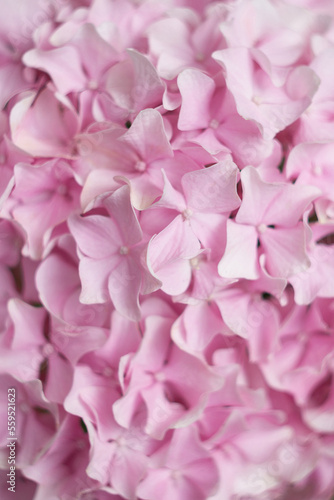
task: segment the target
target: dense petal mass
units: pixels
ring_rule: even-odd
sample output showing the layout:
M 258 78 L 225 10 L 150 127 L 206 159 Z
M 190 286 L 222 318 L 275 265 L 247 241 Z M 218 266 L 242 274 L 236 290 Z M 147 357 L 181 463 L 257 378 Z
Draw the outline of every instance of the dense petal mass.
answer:
M 9 500 L 87 500 L 334 500 L 334 11 L 333 0 L 69 0 L 3 0 L 0 9 L 0 498 Z

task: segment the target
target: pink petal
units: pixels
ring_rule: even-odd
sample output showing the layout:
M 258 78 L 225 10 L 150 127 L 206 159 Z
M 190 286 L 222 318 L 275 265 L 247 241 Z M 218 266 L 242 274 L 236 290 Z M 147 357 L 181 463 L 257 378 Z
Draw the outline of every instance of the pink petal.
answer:
M 260 225 L 263 221 L 270 206 L 284 191 L 286 187 L 283 183 L 267 183 L 262 180 L 257 170 L 252 167 L 247 167 L 241 171 L 241 179 L 243 187 L 243 198 L 241 206 L 236 217 L 236 221 L 245 224 Z M 273 220 L 269 223 L 272 224 Z
M 55 352 L 48 359 L 48 372 L 45 390 L 45 396 L 49 401 L 61 404 L 63 403 L 72 386 L 73 371 L 72 367 L 68 361 Z
M 173 153 L 167 137 L 162 118 L 159 112 L 153 109 L 147 109 L 140 112 L 132 124 L 130 129 L 125 133 L 121 140 L 128 144 L 130 144 L 139 155 L 143 161 L 148 163 L 161 158 L 169 158 L 173 156 Z
M 2 110 L 11 98 L 20 93 L 31 88 L 31 84 L 26 80 L 24 79 L 23 72 L 23 66 L 18 63 L 12 63 L 8 62 L 7 64 L 3 64 L 0 70 L 0 103 Z
M 123 245 L 130 246 L 134 245 L 142 239 L 142 232 L 133 208 L 130 199 L 130 189 L 128 185 L 124 185 L 118 189 L 111 195 L 104 199 L 103 204 L 116 222 L 122 236 L 122 241 Z
M 165 229 L 151 239 L 147 252 L 147 261 L 148 267 L 152 274 L 163 283 L 162 290 L 171 294 L 175 294 L 183 293 L 189 284 L 191 275 L 191 270 L 189 260 L 197 255 L 200 250 L 200 244 L 198 240 L 187 223 L 182 220 L 181 214 L 173 220 Z
M 122 256 L 116 268 L 111 273 L 108 280 L 108 290 L 116 310 L 132 321 L 137 321 L 140 319 L 139 294 L 141 283 L 141 271 L 138 267 L 138 263 L 130 258 Z
M 184 312 L 173 325 L 172 332 L 172 338 L 179 347 L 189 352 L 197 351 L 202 352 L 215 335 L 223 330 L 223 324 L 222 320 L 212 306 L 205 301 L 203 301 L 196 305 L 192 306 L 188 305 Z
M 99 304 L 107 302 L 109 299 L 108 284 L 108 277 L 115 269 L 117 273 L 117 269 L 122 256 L 117 254 L 103 259 L 96 260 L 84 257 L 80 259 L 79 270 L 80 278 L 82 286 L 82 290 L 80 296 L 80 301 L 84 304 Z M 113 279 L 116 280 L 115 276 Z
M 86 77 L 82 69 L 79 58 L 79 54 L 75 48 L 70 46 L 65 46 L 47 51 L 43 51 L 39 49 L 33 49 L 25 53 L 23 57 L 24 63 L 29 67 L 33 67 L 49 73 L 57 88 L 61 94 L 65 95 L 74 91 L 80 91 L 84 89 L 86 81 Z
M 109 256 L 114 255 L 122 245 L 122 240 L 120 234 L 119 229 L 113 219 L 97 215 L 91 215 L 86 217 L 82 217 L 77 215 L 72 215 L 68 221 L 69 228 L 75 239 L 80 250 L 84 255 L 93 259 L 105 259 Z
M 254 227 L 236 223 L 229 219 L 227 222 L 227 242 L 224 254 L 218 265 L 218 271 L 219 275 L 225 278 L 243 278 L 253 280 L 258 279 L 259 275 L 257 257 L 257 245 L 258 237 L 256 229 Z
M 210 213 L 223 213 L 230 212 L 239 206 L 240 200 L 236 190 L 237 177 L 238 171 L 237 166 L 232 162 L 227 160 L 226 162 L 221 162 L 207 168 L 188 173 L 183 176 L 181 181 L 188 207 L 197 210 Z
M 295 228 L 277 228 L 275 229 L 267 228 L 260 238 L 266 254 L 266 267 L 269 273 L 274 276 L 286 278 L 293 274 L 296 274 L 306 270 L 310 265 L 310 261 L 305 250 L 305 229 L 303 223 L 299 223 Z
M 154 205 L 152 208 L 161 207 L 175 210 L 176 211 L 181 212 L 186 209 L 186 202 L 183 195 L 173 187 L 168 178 L 164 170 L 162 170 L 162 174 L 164 182 L 163 192 L 160 198 Z

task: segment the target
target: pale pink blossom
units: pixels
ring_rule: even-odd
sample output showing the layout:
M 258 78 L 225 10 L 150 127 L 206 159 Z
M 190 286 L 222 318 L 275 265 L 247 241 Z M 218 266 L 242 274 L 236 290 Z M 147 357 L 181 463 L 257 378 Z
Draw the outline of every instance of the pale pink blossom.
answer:
M 17 0 L 0 6 L 0 497 L 9 500 L 14 494 L 8 487 L 10 425 L 13 420 L 13 392 L 15 388 L 15 494 L 19 500 L 318 500 L 331 500 L 334 492 L 334 357 L 334 274 L 333 79 L 334 9 L 331 0 L 30 0 Z
M 62 160 L 53 159 L 45 163 L 35 165 L 17 164 L 14 170 L 14 176 L 15 186 L 7 202 L 13 217 L 22 227 L 27 237 L 23 253 L 33 259 L 39 259 L 44 255 L 53 238 L 53 230 L 60 229 L 59 225 L 65 222 L 68 216 L 79 208 L 80 187 L 75 181 L 72 170 L 69 164 Z
M 78 215 L 72 215 L 69 221 L 69 227 L 78 245 L 80 261 L 79 270 L 82 287 L 80 301 L 87 304 L 97 304 L 107 302 L 110 297 L 116 309 L 130 319 L 135 320 L 140 319 L 139 293 L 149 293 L 159 288 L 159 283 L 150 273 L 146 266 L 142 256 L 146 246 L 144 242 L 142 232 L 130 200 L 130 191 L 128 186 L 124 185 L 103 200 L 103 204 L 109 216 L 89 214 L 83 217 Z
M 219 264 L 219 274 L 224 277 L 234 278 L 259 279 L 259 273 L 258 255 L 263 252 L 265 259 L 265 266 L 270 275 L 277 277 L 285 278 L 305 270 L 311 265 L 306 252 L 306 247 L 308 235 L 305 224 L 302 219 L 304 213 L 312 201 L 318 197 L 320 193 L 318 189 L 311 186 L 300 186 L 282 183 L 264 183 L 255 168 L 247 167 L 241 172 L 241 179 L 243 187 L 243 199 L 235 219 L 227 222 L 227 243 L 225 252 Z

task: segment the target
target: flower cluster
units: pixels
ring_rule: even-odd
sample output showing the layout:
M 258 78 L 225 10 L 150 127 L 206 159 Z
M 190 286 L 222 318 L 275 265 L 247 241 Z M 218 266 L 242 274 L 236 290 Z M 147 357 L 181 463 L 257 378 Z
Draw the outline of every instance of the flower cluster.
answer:
M 332 0 L 20 0 L 2 1 L 0 21 L 0 394 L 1 402 L 0 453 L 1 499 L 13 498 L 8 486 L 7 390 L 16 388 L 16 491 L 23 500 L 331 500 L 334 489 L 334 6 Z

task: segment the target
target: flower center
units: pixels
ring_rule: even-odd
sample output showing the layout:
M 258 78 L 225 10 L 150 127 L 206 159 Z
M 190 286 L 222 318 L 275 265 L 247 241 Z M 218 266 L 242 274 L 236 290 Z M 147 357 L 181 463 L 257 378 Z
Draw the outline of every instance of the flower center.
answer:
M 117 445 L 120 447 L 125 447 L 127 445 L 127 441 L 125 437 L 123 436 L 119 437 L 116 441 Z
M 88 88 L 91 90 L 96 90 L 98 87 L 98 82 L 94 80 L 92 80 L 88 82 Z
M 316 164 L 317 165 L 314 165 L 312 169 L 313 173 L 315 176 L 319 176 L 323 174 L 322 169 L 320 165 Z
M 193 269 L 198 270 L 200 269 L 200 265 L 201 259 L 197 256 L 191 259 L 190 260 L 190 264 Z
M 137 161 L 134 167 L 135 169 L 136 170 L 140 172 L 144 172 L 145 171 L 147 166 L 145 162 L 140 160 L 141 161 Z
M 262 102 L 262 100 L 260 96 L 256 95 L 254 95 L 252 99 L 252 100 L 256 105 L 260 105 Z
M 182 215 L 184 219 L 185 220 L 189 220 L 193 213 L 191 209 L 186 208 L 182 213 Z
M 259 233 L 262 234 L 267 230 L 267 225 L 262 223 L 262 224 L 259 225 L 258 228 L 257 227 Z
M 129 248 L 126 246 L 121 246 L 119 252 L 122 255 L 128 255 L 129 251 Z
M 153 376 L 156 382 L 160 383 L 165 381 L 166 377 L 164 373 L 162 372 L 157 372 L 153 374 Z
M 182 472 L 179 470 L 173 470 L 171 473 L 171 477 L 175 480 L 177 480 L 182 476 Z
M 219 121 L 215 119 L 214 119 L 210 121 L 209 126 L 213 129 L 217 129 L 219 126 Z
M 54 352 L 54 348 L 52 344 L 48 343 L 43 346 L 43 354 L 45 357 L 49 357 Z
M 201 62 L 203 61 L 205 57 L 203 53 L 200 52 L 196 54 L 195 59 L 197 62 Z

